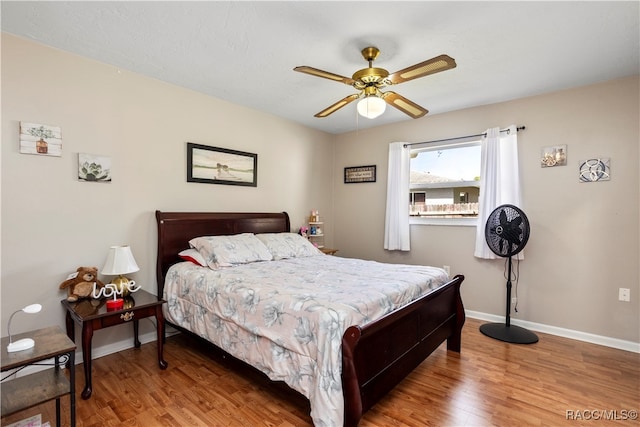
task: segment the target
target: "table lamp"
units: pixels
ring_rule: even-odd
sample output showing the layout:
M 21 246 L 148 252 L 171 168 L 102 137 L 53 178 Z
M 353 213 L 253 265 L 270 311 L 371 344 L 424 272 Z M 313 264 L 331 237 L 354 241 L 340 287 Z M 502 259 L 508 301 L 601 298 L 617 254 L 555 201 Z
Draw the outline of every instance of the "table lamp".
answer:
M 129 246 L 111 246 L 108 253 L 107 258 L 101 272 L 105 275 L 118 275 L 110 282 L 115 286 L 118 291 L 118 294 L 125 296 L 129 294 L 129 290 L 128 285 L 131 280 L 123 275 L 139 271 L 139 268 L 134 258 Z
M 11 330 L 11 322 L 15 314 L 22 312 L 32 314 L 40 312 L 42 308 L 41 304 L 32 304 L 23 308 L 12 313 L 9 319 L 8 324 L 8 329 L 9 343 L 7 347 L 7 352 L 14 352 L 26 350 L 34 347 L 35 343 L 33 339 L 29 338 L 24 338 L 19 340 L 15 342 L 12 341 Z

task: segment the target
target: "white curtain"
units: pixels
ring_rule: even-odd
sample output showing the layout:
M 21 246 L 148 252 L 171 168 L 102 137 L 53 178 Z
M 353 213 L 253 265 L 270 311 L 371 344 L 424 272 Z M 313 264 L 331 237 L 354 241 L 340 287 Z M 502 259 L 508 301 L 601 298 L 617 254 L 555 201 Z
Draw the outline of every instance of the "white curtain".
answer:
M 517 137 L 517 126 L 513 125 L 508 127 L 506 132 L 500 132 L 500 128 L 494 128 L 488 129 L 481 143 L 481 159 L 479 209 L 478 220 L 476 230 L 476 241 L 474 255 L 479 258 L 492 259 L 499 258 L 489 248 L 485 239 L 485 227 L 488 217 L 494 209 L 503 204 L 511 204 L 521 208 L 521 197 L 519 175 Z M 518 258 L 523 258 L 523 252 L 519 252 Z
M 403 142 L 395 142 L 390 144 L 389 149 L 387 190 L 387 198 L 385 224 L 384 249 L 393 250 L 410 251 L 409 202 L 410 162 L 410 147 L 405 147 Z

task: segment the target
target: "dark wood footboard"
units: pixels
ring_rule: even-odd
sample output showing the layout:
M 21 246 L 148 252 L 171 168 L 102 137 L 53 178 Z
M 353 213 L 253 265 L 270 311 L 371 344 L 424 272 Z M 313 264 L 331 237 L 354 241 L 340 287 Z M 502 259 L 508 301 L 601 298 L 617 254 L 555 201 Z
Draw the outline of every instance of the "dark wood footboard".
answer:
M 394 312 L 364 327 L 352 326 L 344 333 L 342 342 L 343 360 L 342 380 L 345 405 L 345 426 L 357 426 L 363 414 L 412 371 L 442 343 L 447 340 L 447 349 L 459 352 L 461 343 L 461 332 L 465 319 L 464 310 L 460 294 L 460 286 L 464 279 L 463 275 L 457 275 L 452 280 L 435 291 Z

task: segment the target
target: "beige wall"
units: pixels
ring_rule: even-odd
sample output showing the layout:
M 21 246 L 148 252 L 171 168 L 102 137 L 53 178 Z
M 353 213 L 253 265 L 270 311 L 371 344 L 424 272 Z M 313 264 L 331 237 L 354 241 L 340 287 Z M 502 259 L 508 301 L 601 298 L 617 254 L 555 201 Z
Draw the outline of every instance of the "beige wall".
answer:
M 481 132 L 490 126 L 527 125 L 519 135 L 525 211 L 533 229 L 520 270 L 519 311 L 515 318 L 639 343 L 639 193 L 639 86 L 637 77 L 505 103 L 464 110 L 333 137 L 271 116 L 4 34 L 2 34 L 1 266 L 2 328 L 13 310 L 35 301 L 45 306 L 39 315 L 22 315 L 14 326 L 16 332 L 53 324 L 64 325 L 64 314 L 59 301 L 65 295 L 56 288 L 78 265 L 102 265 L 109 245 L 130 243 L 142 271 L 131 275 L 148 290 L 155 293 L 156 228 L 154 210 L 261 211 L 289 211 L 294 229 L 304 224 L 309 210 L 316 207 L 326 219 L 327 244 L 340 249 L 340 255 L 387 261 L 451 266 L 452 272 L 468 276 L 462 291 L 467 310 L 504 316 L 503 262 L 478 260 L 473 257 L 474 227 L 412 226 L 412 252 L 391 254 L 382 250 L 388 142 L 403 140 L 415 142 Z M 186 183 L 186 141 L 258 153 L 258 188 Z M 59 158 L 19 154 L 18 124 L 21 120 L 62 127 L 63 156 Z M 81 183 L 76 176 L 78 152 L 111 156 L 114 180 L 111 184 Z M 612 181 L 580 185 L 577 178 L 577 160 L 597 156 L 611 157 Z M 378 180 L 375 184 L 342 184 L 343 167 L 377 164 Z M 569 166 L 543 169 L 538 165 L 542 146 L 568 144 Z M 130 337 L 130 329 L 120 326 L 95 333 L 94 349 Z M 618 287 L 631 287 L 631 303 L 617 302 Z M 153 330 L 150 322 L 141 322 L 142 333 Z
M 64 315 L 60 301 L 65 295 L 57 286 L 81 264 L 102 267 L 109 245 L 130 244 L 141 270 L 131 276 L 147 290 L 156 293 L 155 267 L 156 237 L 155 210 L 208 211 L 288 211 L 294 229 L 303 225 L 310 210 L 316 207 L 326 218 L 329 232 L 332 201 L 331 184 L 327 178 L 333 167 L 333 136 L 242 107 L 4 34 L 2 38 L 2 263 L 1 300 L 3 336 L 10 312 L 32 302 L 42 302 L 44 310 L 38 315 L 22 315 L 13 322 L 16 333 L 43 325 L 64 325 Z M 186 183 L 186 145 L 187 141 L 258 153 L 258 188 Z M 19 154 L 19 121 L 47 124 L 62 127 L 63 157 Z M 79 182 L 77 178 L 78 152 L 110 156 L 113 164 L 113 182 L 108 184 Z M 95 333 L 94 348 L 130 336 L 129 327 L 120 326 Z M 150 331 L 151 322 L 141 322 L 141 332 Z
M 395 141 L 417 142 L 480 133 L 492 126 L 525 125 L 526 130 L 518 134 L 524 209 L 531 223 L 531 234 L 520 269 L 518 313 L 512 313 L 512 318 L 640 343 L 639 232 L 639 78 L 633 77 L 571 90 L 427 117 L 423 119 L 340 135 L 336 140 L 334 183 L 335 245 L 342 255 L 413 264 L 450 265 L 452 273 L 466 274 L 463 295 L 466 310 L 504 316 L 505 295 L 504 262 L 481 260 L 473 258 L 475 227 L 412 225 L 411 230 L 412 250 L 408 253 L 387 252 L 383 248 L 388 143 Z M 611 182 L 578 183 L 578 161 L 593 157 L 611 157 Z M 378 180 L 373 184 L 342 184 L 343 167 L 377 164 Z M 542 169 L 539 162 L 542 146 L 568 144 L 568 166 Z M 631 288 L 631 302 L 618 302 L 618 287 Z

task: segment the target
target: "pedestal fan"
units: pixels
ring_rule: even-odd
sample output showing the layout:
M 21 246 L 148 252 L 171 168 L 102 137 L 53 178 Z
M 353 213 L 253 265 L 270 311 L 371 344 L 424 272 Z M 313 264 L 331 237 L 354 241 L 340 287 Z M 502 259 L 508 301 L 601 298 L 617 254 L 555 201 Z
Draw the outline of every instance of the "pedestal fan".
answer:
M 490 249 L 497 255 L 508 259 L 506 310 L 505 323 L 489 323 L 481 326 L 480 331 L 485 335 L 505 342 L 523 344 L 530 344 L 538 341 L 537 335 L 527 329 L 510 324 L 510 312 L 512 281 L 512 257 L 522 251 L 529 239 L 530 229 L 528 218 L 523 211 L 514 205 L 505 204 L 498 207 L 490 214 L 485 227 L 485 238 Z

